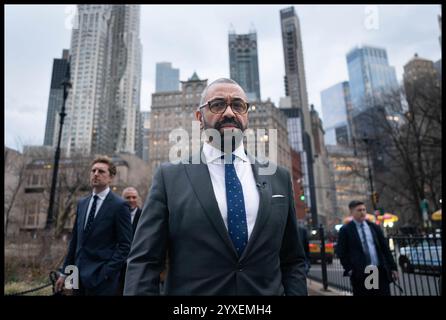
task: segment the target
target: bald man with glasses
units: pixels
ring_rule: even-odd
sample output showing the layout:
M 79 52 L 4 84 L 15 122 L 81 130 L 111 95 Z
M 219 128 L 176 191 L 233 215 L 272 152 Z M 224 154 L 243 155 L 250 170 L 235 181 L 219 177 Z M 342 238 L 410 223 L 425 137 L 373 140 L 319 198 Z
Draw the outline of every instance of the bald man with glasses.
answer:
M 268 166 L 267 162 L 260 162 L 245 152 L 242 140 L 243 133 L 248 127 L 249 104 L 245 92 L 235 81 L 223 78 L 211 83 L 203 92 L 201 102 L 194 115 L 209 138 L 200 149 L 202 162 L 198 164 L 170 163 L 162 164 L 155 173 L 149 194 L 145 202 L 128 261 L 124 295 L 159 295 L 159 279 L 167 254 L 168 264 L 165 288 L 165 295 L 307 295 L 305 268 L 305 255 L 297 225 L 290 173 L 279 165 L 273 175 L 259 175 L 259 169 Z M 221 139 L 213 139 L 206 129 L 212 129 Z

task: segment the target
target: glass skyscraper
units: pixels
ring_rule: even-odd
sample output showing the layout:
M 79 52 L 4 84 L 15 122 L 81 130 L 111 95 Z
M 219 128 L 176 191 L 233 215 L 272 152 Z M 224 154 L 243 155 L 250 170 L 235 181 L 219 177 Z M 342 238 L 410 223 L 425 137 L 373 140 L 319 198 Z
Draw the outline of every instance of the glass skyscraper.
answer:
M 349 84 L 346 80 L 336 84 L 322 91 L 321 92 L 321 101 L 323 116 L 323 125 L 325 133 L 324 139 L 326 144 L 332 145 L 336 145 L 339 138 L 335 133 L 347 129 L 347 139 L 345 142 L 348 144 L 351 138 L 351 129 L 349 117 L 350 116 L 351 104 Z M 345 134 L 342 134 L 342 139 L 345 140 Z
M 385 93 L 397 88 L 398 84 L 396 76 L 395 68 L 389 65 L 386 49 L 368 46 L 354 48 L 346 55 L 349 76 L 350 92 L 354 114 L 364 110 L 373 105 L 376 99 Z
M 63 50 L 62 58 L 58 59 L 54 59 L 53 64 L 51 83 L 49 99 L 48 105 L 47 116 L 44 140 L 44 145 L 51 146 L 56 145 L 58 130 L 59 126 L 58 121 L 58 114 L 62 108 L 63 100 L 63 89 L 62 82 L 70 79 L 65 79 L 67 75 L 68 66 L 69 60 L 69 50 Z
M 249 100 L 252 101 L 260 101 L 261 98 L 260 93 L 259 72 L 258 63 L 257 36 L 255 32 L 251 32 L 247 34 L 236 34 L 232 31 L 228 36 L 229 53 L 230 77 L 239 84 L 245 91 Z
M 160 62 L 156 64 L 156 84 L 155 93 L 164 92 L 178 91 L 180 82 L 179 77 L 179 69 L 173 68 L 171 62 Z

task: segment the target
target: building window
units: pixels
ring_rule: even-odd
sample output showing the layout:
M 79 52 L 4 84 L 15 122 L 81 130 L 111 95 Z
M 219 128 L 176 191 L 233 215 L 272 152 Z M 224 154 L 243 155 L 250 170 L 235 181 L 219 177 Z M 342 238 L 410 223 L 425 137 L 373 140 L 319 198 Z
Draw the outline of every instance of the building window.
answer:
M 32 175 L 31 185 L 39 185 L 39 175 L 35 174 Z
M 40 205 L 39 201 L 34 201 L 30 203 L 25 207 L 25 227 L 38 227 L 39 225 Z

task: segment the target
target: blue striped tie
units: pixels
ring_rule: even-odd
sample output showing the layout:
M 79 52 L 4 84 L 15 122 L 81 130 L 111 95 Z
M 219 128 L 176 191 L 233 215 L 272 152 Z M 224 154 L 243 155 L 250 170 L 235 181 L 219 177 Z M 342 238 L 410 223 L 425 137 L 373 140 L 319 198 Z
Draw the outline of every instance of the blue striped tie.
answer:
M 242 186 L 237 176 L 234 164 L 235 155 L 232 155 L 232 163 L 228 164 L 225 164 L 225 181 L 226 191 L 228 228 L 229 234 L 236 249 L 240 257 L 247 244 L 248 238 L 248 234 L 244 199 Z

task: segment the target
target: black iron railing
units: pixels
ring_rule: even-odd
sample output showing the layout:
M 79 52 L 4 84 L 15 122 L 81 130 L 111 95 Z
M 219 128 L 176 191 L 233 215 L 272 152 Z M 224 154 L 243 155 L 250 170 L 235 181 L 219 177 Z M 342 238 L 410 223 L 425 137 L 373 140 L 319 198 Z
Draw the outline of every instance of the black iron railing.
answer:
M 425 235 L 403 235 L 391 236 L 387 238 L 391 251 L 398 268 L 399 278 L 397 282 L 390 284 L 391 294 L 397 296 L 437 296 L 442 294 L 441 286 L 442 256 L 442 249 L 441 234 L 427 234 Z M 323 284 L 324 288 L 331 287 L 352 294 L 352 290 L 349 277 L 343 276 L 344 270 L 335 252 L 334 256 L 331 262 L 327 260 L 326 255 L 321 254 L 321 264 L 317 263 L 313 263 L 309 272 L 308 277 L 314 280 L 319 281 Z

